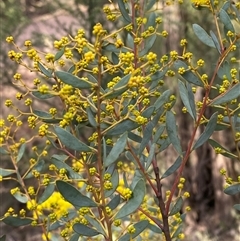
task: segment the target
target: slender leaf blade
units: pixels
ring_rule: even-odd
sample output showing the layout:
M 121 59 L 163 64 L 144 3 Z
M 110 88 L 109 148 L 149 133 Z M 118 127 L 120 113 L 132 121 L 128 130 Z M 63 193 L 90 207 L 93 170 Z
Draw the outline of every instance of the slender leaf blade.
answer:
M 87 152 L 91 151 L 91 148 L 89 147 L 74 136 L 71 133 L 64 129 L 58 126 L 54 126 L 55 132 L 62 143 L 64 145 L 69 148 L 73 150 Z
M 204 144 L 210 137 L 215 130 L 217 125 L 217 118 L 218 114 L 217 112 L 213 114 L 210 119 L 204 131 L 200 136 L 199 138 L 194 145 L 192 149 L 192 150 L 196 149 Z
M 74 87 L 80 89 L 88 89 L 93 87 L 93 84 L 90 82 L 83 79 L 81 79 L 74 75 L 70 73 L 62 71 L 56 71 L 55 74 L 61 81 Z
M 145 195 L 146 190 L 145 189 L 145 183 L 142 178 L 141 178 L 135 186 L 133 190 L 133 194 L 132 198 L 129 199 L 127 203 L 123 206 L 121 208 L 118 212 L 115 217 L 115 219 L 120 219 L 129 215 L 132 213 L 141 205 Z
M 170 140 L 174 148 L 175 148 L 179 155 L 183 154 L 182 153 L 182 149 L 179 138 L 178 139 L 176 121 L 174 114 L 170 111 L 169 110 L 166 114 L 166 129 Z
M 73 186 L 70 184 L 66 182 L 60 180 L 56 180 L 56 185 L 58 189 L 61 194 L 65 199 L 65 200 L 69 202 L 73 205 L 79 208 L 80 207 L 96 207 L 97 205 L 96 203 L 86 196 L 85 196 Z
M 127 143 L 128 134 L 126 131 L 118 140 L 115 144 L 111 150 L 104 163 L 105 168 L 106 167 L 110 165 L 116 161 L 121 153 L 122 153 L 125 148 L 125 147 Z
M 73 226 L 74 231 L 79 234 L 83 236 L 92 237 L 100 234 L 97 230 L 89 227 L 83 224 L 79 223 L 75 223 Z
M 236 183 L 238 184 L 234 184 L 230 186 L 225 189 L 224 188 L 224 193 L 228 195 L 235 195 L 239 193 L 240 193 L 240 183 Z
M 161 179 L 165 178 L 169 176 L 177 170 L 180 166 L 182 161 L 182 157 L 180 155 L 176 160 L 165 172 L 162 176 Z

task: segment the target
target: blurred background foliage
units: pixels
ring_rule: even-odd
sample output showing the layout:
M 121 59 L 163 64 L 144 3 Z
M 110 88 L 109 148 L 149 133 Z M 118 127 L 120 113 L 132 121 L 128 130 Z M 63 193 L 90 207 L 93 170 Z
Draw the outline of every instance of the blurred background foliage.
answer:
M 216 157 L 212 150 L 209 146 L 205 145 L 196 152 L 194 159 L 188 162 L 184 175 L 186 176 L 188 183 L 187 190 L 192 194 L 189 205 L 193 208 L 193 214 L 190 220 L 189 233 L 196 232 L 197 236 L 189 236 L 189 241 L 206 240 L 234 240 L 237 230 L 231 237 L 231 230 L 237 227 L 239 220 L 239 215 L 232 215 L 231 211 L 234 197 L 219 195 L 216 194 L 220 192 L 223 193 L 222 188 L 223 181 L 221 176 L 216 180 L 216 173 L 219 173 L 219 162 L 216 166 Z M 25 39 L 23 34 L 28 34 L 23 30 L 32 25 L 34 21 L 41 21 L 42 17 L 54 18 L 54 15 L 57 11 L 62 10 L 75 20 L 80 28 L 84 28 L 87 36 L 91 41 L 92 37 L 92 28 L 97 22 L 101 22 L 109 30 L 117 26 L 120 23 L 109 24 L 102 12 L 102 7 L 110 1 L 106 0 L 56 0 L 52 1 L 48 0 L 0 0 L 1 13 L 0 17 L 1 25 L 0 30 L 1 52 L 1 57 L 0 61 L 1 73 L 0 83 L 1 85 L 0 94 L 2 98 L 6 92 L 5 86 L 12 86 L 11 82 L 13 74 L 16 73 L 18 67 L 12 61 L 8 59 L 7 54 L 11 47 L 5 44 L 5 40 L 7 36 L 12 35 L 16 39 L 20 38 Z M 158 38 L 152 50 L 160 56 L 169 53 L 172 49 L 181 53 L 182 49 L 179 43 L 182 38 L 186 38 L 189 44 L 188 51 L 193 52 L 195 61 L 202 58 L 208 63 L 213 63 L 205 66 L 205 73 L 210 76 L 212 72 L 212 66 L 216 63 L 218 58 L 217 51 L 209 51 L 209 47 L 201 43 L 195 36 L 192 30 L 192 24 L 196 23 L 203 27 L 207 32 L 216 30 L 211 17 L 208 11 L 198 11 L 192 8 L 190 1 L 186 1 L 183 8 L 177 4 L 165 8 L 158 14 L 163 17 L 163 29 L 167 29 L 169 33 L 169 37 L 164 40 Z M 182 105 L 179 103 L 176 110 L 178 118 L 178 122 L 183 148 L 189 140 L 190 130 L 188 119 L 181 111 Z M 37 43 L 39 49 L 46 46 L 46 40 L 46 36 L 41 35 L 41 29 L 36 29 L 36 34 L 31 36 L 31 41 Z M 30 232 L 20 232 L 16 229 L 12 234 L 12 240 L 35 240 Z M 223 141 L 231 151 L 232 147 L 228 131 L 218 135 L 219 139 Z M 235 160 L 227 160 L 227 166 L 224 167 L 231 173 L 236 173 Z M 74 29 L 59 22 L 59 28 L 65 31 L 65 34 L 71 34 Z M 14 201 L 9 193 L 5 193 L 5 188 L 0 185 L 0 189 L 1 194 L 10 201 Z M 48 36 L 50 38 L 47 42 L 51 43 L 57 30 L 52 29 Z M 171 83 L 166 84 L 166 88 L 171 88 L 175 93 L 176 87 L 171 78 Z M 165 165 L 169 165 L 171 153 L 165 153 Z M 1 208 L 3 213 L 7 211 L 4 203 Z M 221 160 L 222 165 L 225 165 L 226 160 Z M 0 104 L 4 106 L 4 99 Z M 203 93 L 198 93 L 200 98 Z M 49 52 L 53 49 L 52 44 Z M 1 110 L 0 115 L 4 115 Z M 199 230 L 198 234 L 195 230 Z

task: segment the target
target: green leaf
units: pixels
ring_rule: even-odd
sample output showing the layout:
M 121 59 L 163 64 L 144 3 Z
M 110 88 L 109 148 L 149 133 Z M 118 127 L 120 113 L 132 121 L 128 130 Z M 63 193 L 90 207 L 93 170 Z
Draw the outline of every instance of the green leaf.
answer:
M 33 170 L 33 169 L 39 172 L 40 172 L 42 171 L 44 166 L 45 166 L 45 161 L 43 160 L 39 160 L 35 165 L 31 167 L 31 170 Z M 28 179 L 29 178 L 33 177 L 33 175 L 31 171 L 25 176 L 24 180 Z
M 63 168 L 67 170 L 67 176 L 72 179 L 78 179 L 82 178 L 81 174 L 78 173 L 73 171 L 73 169 L 63 161 L 66 161 L 60 158 L 62 157 L 59 155 L 53 155 L 50 161 L 53 164 L 59 169 Z M 65 156 L 64 154 L 63 156 Z
M 121 208 L 118 212 L 115 217 L 115 219 L 120 219 L 127 216 L 131 214 L 136 210 L 137 210 L 140 205 L 141 205 L 145 195 L 145 183 L 143 179 L 140 179 L 133 190 L 133 194 L 132 198 L 129 199 L 126 204 L 122 207 Z
M 146 118 L 150 118 L 153 113 L 154 113 L 155 109 L 155 107 L 151 106 L 149 106 L 149 107 L 145 109 L 142 113 L 142 116 Z
M 167 90 L 163 92 L 158 99 L 154 102 L 153 107 L 155 107 L 156 110 L 163 106 L 167 101 L 168 103 L 169 98 L 171 94 L 171 91 L 169 90 Z
M 175 232 L 173 233 L 172 238 L 174 238 L 178 237 L 179 234 L 182 233 L 182 224 L 180 224 Z
M 55 185 L 53 184 L 49 184 L 45 189 L 38 201 L 38 204 L 40 204 L 47 200 L 53 193 L 55 188 Z
M 4 235 L 0 237 L 0 241 L 5 241 L 6 239 L 6 235 Z
M 78 77 L 70 73 L 62 71 L 56 71 L 55 74 L 61 81 L 74 87 L 80 89 L 88 89 L 93 87 L 93 84 L 90 82 L 86 80 L 78 78 Z
M 106 234 L 102 226 L 99 222 L 97 218 L 93 218 L 87 215 L 85 217 L 90 224 L 97 230 L 98 230 L 98 232 L 104 235 L 105 237 L 106 235 Z
M 119 185 L 119 174 L 117 170 L 114 170 L 113 174 L 111 176 L 111 180 L 110 180 L 112 184 L 112 189 L 108 190 L 104 190 L 106 191 L 104 193 L 106 198 L 112 195 L 115 191 Z
M 157 143 L 157 142 L 165 129 L 165 125 L 160 125 L 156 131 L 154 135 L 153 142 L 153 143 Z
M 58 126 L 54 126 L 55 132 L 62 143 L 64 145 L 69 148 L 73 150 L 85 152 L 87 152 L 91 151 L 91 148 L 82 142 L 74 136 L 71 133 L 64 129 Z
M 88 118 L 88 120 L 92 127 L 97 127 L 97 123 L 93 114 L 93 113 L 89 107 L 86 109 L 86 110 Z
M 9 152 L 2 147 L 0 147 L 0 154 L 3 155 L 9 155 Z
M 195 121 L 196 118 L 196 114 L 195 103 L 193 93 L 189 91 L 191 87 L 187 90 L 183 82 L 179 80 L 178 83 L 180 94 L 181 99 L 185 107 L 187 108 L 188 112 Z
M 162 113 L 164 109 L 162 107 L 160 111 L 159 109 L 157 113 L 154 117 L 152 121 L 151 119 L 150 123 L 149 121 L 145 128 L 143 132 L 143 136 L 142 141 L 139 148 L 138 153 L 140 155 L 148 144 L 150 139 L 151 139 L 153 134 L 153 130 L 157 124 Z
M 183 154 L 182 153 L 182 149 L 181 146 L 180 141 L 177 134 L 178 134 L 177 131 L 176 120 L 174 115 L 171 111 L 167 111 L 166 116 L 166 128 L 168 135 L 169 138 L 174 148 L 175 148 L 179 155 Z
M 169 216 L 171 216 L 179 212 L 181 209 L 183 205 L 183 200 L 181 196 L 177 198 L 177 200 L 170 211 Z
M 130 132 L 128 132 L 128 138 L 136 142 L 141 143 L 142 141 L 142 137 L 134 133 Z
M 104 95 L 103 94 L 102 99 L 111 99 L 119 96 L 123 93 L 128 89 L 128 83 L 131 76 L 131 74 L 129 74 L 125 76 L 120 80 L 118 82 L 111 90 L 107 90 L 109 91 Z
M 157 226 L 150 223 L 148 225 L 148 230 L 149 228 L 152 232 L 161 234 L 162 232 L 162 230 Z
M 33 96 L 37 97 L 39 99 L 48 99 L 54 97 L 55 97 L 55 95 L 48 93 L 44 93 L 44 94 L 38 91 L 32 91 Z
M 154 11 L 150 13 L 147 19 L 147 22 L 145 26 L 145 30 L 146 30 L 150 27 L 154 27 L 155 29 L 156 25 L 156 14 Z
M 120 122 L 120 123 L 116 125 L 112 128 L 109 130 L 108 130 L 106 134 L 110 136 L 116 136 L 121 134 L 125 132 L 126 131 L 128 131 L 136 129 L 139 125 L 139 124 L 129 119 L 127 119 Z
M 150 0 L 146 2 L 144 6 L 144 12 L 146 12 L 150 10 L 154 5 L 156 2 L 156 0 Z
M 240 204 L 236 204 L 232 207 L 235 207 L 233 208 L 239 211 L 240 211 Z
M 180 166 L 182 161 L 182 157 L 180 155 L 176 160 L 165 172 L 162 176 L 161 179 L 165 178 L 169 176 L 177 170 Z
M 147 38 L 145 43 L 146 43 L 143 50 L 140 51 L 139 56 L 140 57 L 142 57 L 148 53 L 149 51 L 153 46 L 155 42 L 157 37 L 156 34 L 154 34 L 152 35 Z
M 237 156 L 232 153 L 222 146 L 217 142 L 215 140 L 209 139 L 208 141 L 210 145 L 214 148 L 219 148 L 221 149 L 221 153 L 220 154 L 229 158 L 237 158 Z
M 133 238 L 137 237 L 141 232 L 145 230 L 149 223 L 149 221 L 147 220 L 143 220 L 133 225 L 134 229 L 135 227 L 135 232 L 132 234 L 127 233 L 120 238 L 119 241 L 129 241 L 133 240 Z
M 22 158 L 25 152 L 26 147 L 26 143 L 23 143 L 20 147 L 19 151 L 18 149 L 18 153 L 17 157 L 16 162 L 19 162 Z
M 235 33 L 235 30 L 230 18 L 226 11 L 224 9 L 220 9 L 219 16 L 220 19 L 226 29 L 227 30 L 232 32 Z
M 11 226 L 18 227 L 28 225 L 34 220 L 27 218 L 23 218 L 17 217 L 9 216 L 5 218 L 2 221 L 6 224 Z
M 236 183 L 238 184 L 234 184 L 230 186 L 225 189 L 224 188 L 224 193 L 228 195 L 235 195 L 239 193 L 240 193 L 240 183 Z
M 28 199 L 26 195 L 20 192 L 15 192 L 17 193 L 13 194 L 14 198 L 18 200 L 19 202 L 23 203 L 27 203 Z
M 219 53 L 220 54 L 222 54 L 221 47 L 219 43 L 218 39 L 215 34 L 211 29 L 210 31 L 210 35 L 213 41 L 215 46 Z
M 145 169 L 145 170 L 149 170 L 147 169 L 149 168 L 151 164 L 155 153 L 155 149 L 156 145 L 157 144 L 153 143 L 150 148 L 149 154 L 147 158 Z
M 115 144 L 111 150 L 109 154 L 104 162 L 104 166 L 106 167 L 110 165 L 116 161 L 121 153 L 123 152 L 126 146 L 128 137 L 128 133 L 126 131 L 118 140 Z
M 65 47 L 64 47 L 56 53 L 54 57 L 54 61 L 56 61 L 60 59 L 64 53 L 65 49 Z
M 217 121 L 218 112 L 217 112 L 213 114 L 210 119 L 203 133 L 201 134 L 199 138 L 194 145 L 192 149 L 193 150 L 194 150 L 203 145 L 210 137 L 215 130 L 216 129 Z
M 231 89 L 221 95 L 217 97 L 212 101 L 210 105 L 219 105 L 227 103 L 234 99 L 238 98 L 239 96 L 240 98 L 240 83 L 239 83 L 235 85 L 234 85 Z
M 56 185 L 58 189 L 61 194 L 65 199 L 65 200 L 69 202 L 73 205 L 79 208 L 80 207 L 96 207 L 97 205 L 94 201 L 86 196 L 85 196 L 73 186 L 66 182 L 60 180 L 56 180 Z
M 111 210 L 114 210 L 119 205 L 121 200 L 120 195 L 115 195 L 107 205 Z
M 5 177 L 10 175 L 14 173 L 16 173 L 16 171 L 12 169 L 6 169 L 0 168 L 0 176 Z
M 183 67 L 186 71 L 181 75 L 186 81 L 195 85 L 203 87 L 203 84 L 200 78 L 194 74 L 193 73 L 191 70 L 190 71 L 188 65 L 184 63 L 184 62 L 180 60 L 176 60 L 173 65 L 176 70 L 178 70 L 178 69 Z
M 85 236 L 92 237 L 100 234 L 97 230 L 89 227 L 80 223 L 75 223 L 73 226 L 73 230 L 77 233 L 83 236 Z
M 193 30 L 195 34 L 201 42 L 202 42 L 206 45 L 210 47 L 216 48 L 214 43 L 212 39 L 202 27 L 197 24 L 193 24 Z
M 225 76 L 229 79 L 231 79 L 231 75 L 230 73 L 231 67 L 228 61 L 224 61 L 219 68 L 217 74 L 220 79 L 223 79 L 223 76 Z
M 121 14 L 125 20 L 129 23 L 131 23 L 131 19 L 126 8 L 125 4 L 123 0 L 117 0 L 118 5 L 119 7 L 119 11 L 120 9 Z
M 39 110 L 33 110 L 33 114 L 34 114 L 41 118 L 52 118 L 52 115 L 47 112 L 46 112 Z
M 52 77 L 52 72 L 54 71 L 50 70 L 50 71 L 45 68 L 40 62 L 38 62 L 38 66 L 42 73 L 46 76 L 50 78 Z
M 80 235 L 76 233 L 74 233 L 71 237 L 69 241 L 79 241 L 80 239 L 79 240 Z

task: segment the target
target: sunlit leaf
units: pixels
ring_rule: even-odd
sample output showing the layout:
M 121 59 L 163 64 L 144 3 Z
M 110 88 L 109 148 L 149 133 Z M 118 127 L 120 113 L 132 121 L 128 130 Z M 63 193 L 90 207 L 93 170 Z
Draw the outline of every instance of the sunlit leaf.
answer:
M 139 56 L 140 57 L 141 57 L 147 54 L 149 51 L 153 46 L 155 42 L 157 37 L 156 34 L 154 34 L 150 36 L 145 40 L 148 40 L 144 43 L 146 43 L 143 50 L 140 51 Z
M 223 94 L 217 97 L 212 101 L 210 105 L 219 105 L 230 102 L 230 101 L 239 97 L 240 97 L 240 83 L 239 83 L 235 85 L 229 90 Z
M 219 16 L 219 17 L 221 21 L 224 25 L 224 26 L 227 30 L 233 32 L 231 33 L 235 33 L 235 30 L 231 22 L 231 20 L 229 16 L 225 10 L 224 9 L 220 9 Z
M 80 89 L 88 89 L 93 87 L 93 84 L 90 82 L 84 79 L 81 79 L 74 75 L 70 73 L 62 71 L 56 71 L 55 74 L 61 81 L 74 87 Z
M 116 136 L 121 134 L 125 132 L 126 131 L 128 131 L 136 129 L 139 125 L 139 124 L 129 119 L 127 119 L 120 122 L 120 123 L 116 125 L 108 131 L 107 132 L 106 134 L 112 136 Z
M 68 183 L 60 180 L 56 180 L 56 185 L 59 191 L 66 201 L 70 202 L 73 205 L 79 208 L 80 207 L 96 207 L 97 205 L 94 201 L 86 196 L 85 196 L 78 190 L 75 187 Z
M 210 137 L 215 130 L 216 129 L 217 121 L 218 112 L 217 112 L 213 114 L 210 119 L 204 131 L 200 136 L 198 140 L 197 140 L 192 149 L 192 150 L 196 149 L 205 143 Z
M 19 151 L 18 149 L 18 153 L 17 157 L 16 162 L 19 162 L 22 158 L 25 152 L 26 148 L 26 143 L 23 143 L 20 147 Z
M 179 80 L 178 83 L 180 95 L 182 101 L 185 107 L 187 108 L 188 112 L 194 120 L 196 119 L 196 115 L 195 102 L 193 94 L 190 89 L 191 87 L 187 89 L 182 81 Z
M 117 0 L 118 5 L 119 7 L 119 11 L 120 9 L 121 14 L 125 20 L 129 23 L 131 23 L 131 19 L 126 8 L 125 4 L 123 0 Z
M 0 154 L 3 155 L 9 155 L 9 152 L 2 147 L 0 147 Z
M 77 233 L 83 236 L 92 237 L 100 234 L 100 232 L 99 232 L 95 229 L 89 227 L 80 223 L 75 223 L 73 226 L 73 230 Z
M 19 202 L 23 203 L 27 203 L 28 199 L 26 195 L 20 192 L 17 192 L 13 194 L 14 198 L 18 200 Z
M 38 66 L 42 73 L 46 76 L 50 78 L 52 77 L 52 72 L 54 71 L 46 69 L 40 62 L 38 62 Z
M 189 69 L 188 65 L 182 61 L 180 60 L 176 60 L 173 65 L 176 70 L 180 69 L 178 68 L 184 68 L 186 70 L 182 75 L 181 73 L 182 79 L 183 77 L 186 81 L 195 85 L 203 87 L 203 84 L 200 78 L 196 75 L 190 70 Z
M 0 168 L 0 176 L 5 177 L 10 175 L 14 173 L 16 173 L 16 171 L 12 169 L 8 169 Z
M 74 136 L 69 132 L 66 130 L 58 126 L 55 126 L 54 128 L 57 135 L 62 144 L 69 148 L 73 150 L 85 152 L 87 152 L 91 151 L 91 148 L 89 147 Z
M 79 241 L 80 234 L 74 233 L 71 237 L 69 241 Z
M 153 105 L 156 109 L 156 110 L 163 106 L 167 101 L 168 103 L 169 98 L 171 94 L 171 91 L 169 90 L 167 90 L 163 92 L 154 103 Z
M 48 99 L 51 98 L 56 96 L 50 93 L 42 93 L 38 91 L 32 91 L 32 95 L 40 99 Z
M 65 47 L 64 47 L 56 53 L 54 57 L 54 61 L 56 61 L 60 59 L 64 53 L 65 49 Z
M 206 45 L 210 47 L 216 48 L 214 43 L 212 39 L 207 33 L 201 26 L 197 24 L 193 24 L 193 30 L 196 35 L 200 41 L 204 43 Z
M 166 114 L 166 128 L 168 135 L 169 138 L 173 146 L 180 155 L 182 154 L 182 149 L 179 138 L 178 139 L 176 121 L 174 114 L 170 111 L 169 110 Z
M 126 131 L 117 141 L 111 150 L 109 154 L 104 162 L 104 166 L 106 167 L 115 162 L 118 158 L 121 153 L 122 153 L 126 146 L 128 135 L 128 134 Z
M 145 183 L 143 179 L 140 179 L 133 190 L 133 194 L 132 196 L 127 202 L 118 212 L 115 217 L 115 219 L 120 219 L 129 215 L 132 213 L 141 205 L 145 195 Z
M 104 235 L 106 235 L 106 234 L 101 224 L 100 225 L 100 221 L 98 221 L 98 219 L 90 217 L 91 216 L 86 215 L 85 217 L 90 224 L 97 230 L 98 230 L 98 232 Z
M 120 238 L 119 241 L 129 241 L 138 236 L 141 232 L 145 230 L 149 223 L 149 221 L 147 220 L 143 220 L 133 225 L 134 229 L 135 227 L 135 232 L 132 234 L 127 233 Z
M 209 139 L 208 141 L 210 145 L 214 148 L 219 148 L 221 149 L 221 153 L 220 154 L 229 158 L 237 158 L 237 156 L 232 153 L 222 146 L 217 142 L 215 140 Z
M 31 166 L 31 169 L 29 173 L 24 177 L 24 181 L 25 180 L 29 178 L 32 178 L 33 176 L 33 174 L 31 170 L 34 170 L 33 169 L 39 172 L 41 172 L 43 169 L 45 165 L 45 161 L 43 160 L 39 160 L 35 165 Z
M 221 47 L 217 37 L 216 37 L 215 33 L 211 30 L 210 31 L 210 35 L 213 41 L 215 46 L 219 53 L 220 55 L 222 51 L 221 52 Z

